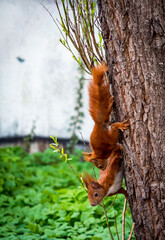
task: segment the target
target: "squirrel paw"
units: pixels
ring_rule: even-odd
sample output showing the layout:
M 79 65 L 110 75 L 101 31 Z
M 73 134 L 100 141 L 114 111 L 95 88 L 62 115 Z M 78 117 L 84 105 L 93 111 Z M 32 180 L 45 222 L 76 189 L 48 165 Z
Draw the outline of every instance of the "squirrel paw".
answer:
M 126 121 L 124 121 L 121 123 L 120 124 L 118 128 L 123 132 L 125 130 L 129 127 L 129 124 L 127 119 Z
M 118 143 L 117 144 L 117 145 L 122 152 L 123 148 L 122 144 Z
M 113 105 L 114 101 L 114 97 L 112 95 L 109 100 L 108 112 L 111 112 Z

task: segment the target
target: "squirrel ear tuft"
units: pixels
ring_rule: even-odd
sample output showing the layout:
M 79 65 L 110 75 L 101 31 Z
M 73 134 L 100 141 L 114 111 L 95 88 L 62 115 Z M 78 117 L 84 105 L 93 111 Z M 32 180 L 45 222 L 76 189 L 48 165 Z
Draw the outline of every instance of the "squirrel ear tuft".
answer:
M 88 188 L 90 183 L 96 181 L 98 181 L 92 177 L 94 176 L 89 175 L 86 171 L 85 176 L 82 177 L 83 180 L 87 188 Z
M 84 160 L 90 162 L 91 162 L 92 153 L 90 153 L 82 152 L 84 156 Z
M 86 188 L 88 188 L 88 182 L 86 178 L 82 177 L 83 180 L 85 184 Z
M 101 185 L 97 182 L 92 181 L 91 184 L 92 188 L 97 189 L 101 188 Z
M 83 152 L 82 151 L 83 155 L 88 156 L 90 157 L 92 154 L 92 153 Z

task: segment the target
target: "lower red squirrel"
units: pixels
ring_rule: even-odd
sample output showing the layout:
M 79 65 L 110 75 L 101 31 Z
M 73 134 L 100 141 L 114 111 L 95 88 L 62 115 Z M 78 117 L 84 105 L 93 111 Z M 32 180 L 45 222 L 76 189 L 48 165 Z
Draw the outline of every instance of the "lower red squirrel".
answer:
M 105 171 L 100 170 L 100 176 L 98 180 L 98 181 L 91 176 L 86 173 L 86 176 L 82 178 L 88 190 L 88 197 L 90 202 L 92 206 L 96 206 L 97 205 L 102 201 L 104 197 L 109 196 L 111 196 L 115 194 L 120 193 L 124 194 L 127 199 L 127 193 L 126 191 L 123 187 L 122 189 L 123 170 L 122 166 L 120 164 L 120 150 L 113 150 L 109 158 L 108 159 L 108 163 Z
M 94 162 L 95 166 L 102 170 L 105 170 L 107 165 L 107 160 L 113 150 L 118 149 L 122 149 L 122 146 L 118 142 L 118 132 L 119 128 L 122 131 L 128 128 L 129 124 L 125 121 L 120 123 L 119 122 L 113 123 L 109 130 L 109 122 L 110 114 L 112 110 L 114 100 L 110 93 L 110 87 L 108 83 L 105 78 L 105 73 L 108 69 L 106 65 L 103 63 L 97 66 L 92 69 L 92 73 L 93 79 L 90 81 L 88 90 L 89 94 L 89 111 L 95 123 L 92 133 L 90 137 L 90 144 L 93 152 L 89 153 L 82 153 L 86 156 L 83 158 L 87 161 Z

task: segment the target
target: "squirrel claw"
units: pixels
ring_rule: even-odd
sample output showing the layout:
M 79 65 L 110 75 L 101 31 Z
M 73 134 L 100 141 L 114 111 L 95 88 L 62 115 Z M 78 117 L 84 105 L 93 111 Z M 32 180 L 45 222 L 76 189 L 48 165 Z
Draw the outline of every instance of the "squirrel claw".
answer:
M 128 122 L 127 124 L 128 120 L 123 121 L 120 125 L 119 128 L 122 132 L 128 128 L 129 127 L 129 123 Z

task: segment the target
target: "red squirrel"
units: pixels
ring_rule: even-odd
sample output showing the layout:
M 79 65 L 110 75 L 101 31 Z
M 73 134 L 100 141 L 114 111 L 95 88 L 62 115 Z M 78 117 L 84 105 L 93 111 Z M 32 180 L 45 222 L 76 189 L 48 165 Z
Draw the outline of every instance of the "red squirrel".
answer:
M 100 170 L 100 176 L 98 180 L 98 181 L 88 174 L 86 172 L 86 176 L 82 178 L 88 190 L 88 198 L 92 206 L 96 206 L 97 205 L 102 201 L 104 197 L 109 196 L 116 195 L 114 194 L 120 193 L 124 194 L 127 199 L 127 193 L 126 191 L 123 187 L 122 189 L 123 169 L 120 163 L 120 150 L 113 150 L 109 158 L 108 159 L 108 163 L 105 171 Z
M 95 123 L 93 130 L 90 137 L 90 144 L 93 152 L 89 153 L 82 153 L 85 155 L 84 160 L 95 163 L 95 166 L 102 170 L 105 170 L 107 165 L 107 160 L 111 153 L 115 149 L 122 149 L 122 146 L 118 142 L 118 128 L 122 131 L 128 128 L 129 124 L 125 121 L 120 123 L 118 122 L 111 124 L 110 129 L 109 126 L 110 114 L 112 110 L 114 100 L 112 95 L 110 93 L 110 87 L 108 82 L 105 77 L 105 73 L 108 69 L 106 65 L 103 63 L 97 66 L 92 69 L 92 73 L 93 79 L 90 81 L 88 90 L 89 94 L 89 111 L 91 116 Z

